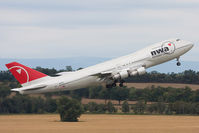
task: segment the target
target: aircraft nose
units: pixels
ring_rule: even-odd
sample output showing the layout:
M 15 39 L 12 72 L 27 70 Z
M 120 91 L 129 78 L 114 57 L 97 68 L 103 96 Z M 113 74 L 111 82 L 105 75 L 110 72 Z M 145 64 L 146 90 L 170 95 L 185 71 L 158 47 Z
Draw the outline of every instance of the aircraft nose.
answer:
M 193 45 L 194 47 L 194 43 L 191 42 L 187 44 L 187 46 L 189 50 L 192 49 Z
M 194 43 L 189 41 L 183 40 L 179 41 L 178 42 L 180 43 L 176 43 L 176 49 L 184 49 L 185 51 L 189 51 L 191 48 L 192 50 L 192 48 L 194 45 Z
M 194 46 L 194 43 L 189 41 L 184 40 L 183 42 L 182 40 L 181 46 L 184 47 L 189 50 Z

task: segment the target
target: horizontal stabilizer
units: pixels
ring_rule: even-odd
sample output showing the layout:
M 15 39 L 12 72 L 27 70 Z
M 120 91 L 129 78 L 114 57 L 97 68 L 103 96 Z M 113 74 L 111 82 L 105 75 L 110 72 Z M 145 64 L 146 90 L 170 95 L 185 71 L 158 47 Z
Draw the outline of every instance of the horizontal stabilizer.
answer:
M 25 91 L 36 90 L 41 89 L 46 87 L 46 85 L 40 85 L 38 86 L 30 87 L 23 89 L 23 88 L 20 90 Z
M 18 88 L 11 89 L 11 91 L 19 92 L 24 91 L 38 90 L 46 87 L 48 85 L 38 85 L 36 86 L 30 86 L 26 87 Z
M 20 91 L 19 88 L 13 88 L 15 89 L 11 89 L 11 91 L 19 92 Z

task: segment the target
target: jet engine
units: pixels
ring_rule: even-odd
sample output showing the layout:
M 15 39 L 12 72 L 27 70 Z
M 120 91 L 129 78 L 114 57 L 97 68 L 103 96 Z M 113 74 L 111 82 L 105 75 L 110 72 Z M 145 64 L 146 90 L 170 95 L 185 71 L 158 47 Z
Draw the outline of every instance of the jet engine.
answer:
M 129 75 L 132 76 L 138 75 L 142 75 L 146 73 L 146 69 L 143 67 L 141 67 L 137 69 L 132 71 L 129 71 Z
M 125 71 L 122 71 L 118 73 L 115 75 L 113 75 L 113 79 L 117 80 L 120 79 L 124 79 L 130 76 L 129 75 L 129 74 L 127 70 L 123 70 Z
M 135 70 L 125 70 L 118 73 L 114 75 L 113 74 L 113 79 L 117 80 L 120 79 L 118 80 L 124 79 L 128 77 L 138 75 L 142 75 L 146 73 L 146 69 L 143 67 L 141 67 Z

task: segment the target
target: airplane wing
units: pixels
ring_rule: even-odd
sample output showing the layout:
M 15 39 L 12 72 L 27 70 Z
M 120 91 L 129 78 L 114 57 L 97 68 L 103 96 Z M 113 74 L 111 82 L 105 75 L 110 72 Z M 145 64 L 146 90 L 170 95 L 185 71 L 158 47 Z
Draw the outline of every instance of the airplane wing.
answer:
M 140 65 L 140 64 L 133 67 L 130 67 L 126 68 L 113 70 L 105 71 L 95 74 L 91 75 L 94 76 L 96 76 L 100 78 L 102 80 L 109 79 L 113 79 L 114 75 L 118 74 L 122 74 L 122 72 L 128 72 L 130 75 L 131 73 L 134 75 L 138 74 L 143 71 L 144 73 L 145 71 L 145 69 L 144 65 Z M 133 71 L 135 73 L 132 73 Z

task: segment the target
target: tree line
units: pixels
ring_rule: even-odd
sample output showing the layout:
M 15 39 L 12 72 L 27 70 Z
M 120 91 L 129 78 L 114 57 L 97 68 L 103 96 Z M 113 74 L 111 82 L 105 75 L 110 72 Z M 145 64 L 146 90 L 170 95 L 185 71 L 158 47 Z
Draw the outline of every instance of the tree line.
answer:
M 199 104 L 198 102 L 194 103 L 190 102 L 178 101 L 171 103 L 160 102 L 148 103 L 148 105 L 145 101 L 139 100 L 141 101 L 138 101 L 134 104 L 128 105 L 128 101 L 124 101 L 121 106 L 117 106 L 112 103 L 109 101 L 108 103 L 104 104 L 98 104 L 94 102 L 89 102 L 88 104 L 80 105 L 84 108 L 82 109 L 81 107 L 81 112 L 88 113 L 119 113 L 143 114 L 165 114 L 169 115 L 178 114 L 184 114 L 199 115 Z M 45 99 L 44 99 L 40 97 L 31 97 L 19 95 L 18 95 L 11 98 L 6 98 L 2 100 L 1 98 L 0 103 L 0 114 L 12 114 L 27 113 L 25 114 L 37 113 L 41 114 L 42 113 L 55 113 L 59 112 L 61 106 L 59 105 L 58 100 L 49 98 Z M 72 105 L 69 106 L 65 105 L 65 109 L 72 107 Z M 72 115 L 72 113 L 69 114 Z M 74 103 L 75 104 L 78 102 Z
M 0 99 L 0 113 L 4 114 L 8 114 L 10 113 L 14 114 L 23 113 L 52 113 L 56 112 L 57 108 L 56 100 L 51 98 L 44 99 L 40 97 L 32 97 L 21 95 L 17 95 L 10 98 L 8 97 L 6 98 Z
M 198 72 L 191 70 L 185 70 L 185 71 L 178 73 L 173 73 L 175 72 L 169 73 L 160 73 L 156 71 L 149 72 L 143 75 L 139 75 L 131 77 L 126 80 L 128 82 L 142 82 L 140 83 L 149 82 L 166 83 L 178 83 L 195 84 L 199 84 L 199 72 Z
M 182 88 L 162 87 L 158 87 L 152 86 L 148 88 L 142 89 L 130 88 L 124 87 L 106 88 L 99 86 L 71 91 L 60 92 L 54 93 L 48 93 L 40 97 L 31 97 L 27 95 L 22 95 L 18 94 L 14 95 L 15 96 L 10 95 L 10 89 L 18 84 L 14 82 L 5 83 L 0 83 L 0 112 L 5 114 L 10 113 L 57 113 L 58 109 L 57 99 L 52 98 L 52 96 L 57 95 L 58 97 L 63 96 L 68 96 L 81 102 L 81 98 L 98 99 L 104 99 L 104 104 L 99 104 L 92 102 L 83 105 L 84 112 L 89 113 L 118 113 L 122 112 L 126 113 L 143 114 L 199 114 L 199 90 L 195 90 L 195 91 L 188 87 Z M 113 105 L 109 100 L 118 100 L 118 104 Z M 127 101 L 134 101 L 137 103 L 129 105 Z
M 199 114 L 199 90 L 195 90 L 195 91 L 188 87 L 183 88 L 161 87 L 157 87 L 153 86 L 143 89 L 123 87 L 106 88 L 102 86 L 96 86 L 88 88 L 79 89 L 79 90 L 50 93 L 43 94 L 45 95 L 41 97 L 31 97 L 27 95 L 21 95 L 17 93 L 15 96 L 9 95 L 11 94 L 10 89 L 13 88 L 20 87 L 20 85 L 8 71 L 0 71 L 0 113 L 58 113 L 58 106 L 57 99 L 52 98 L 53 95 L 60 96 L 66 95 L 70 97 L 79 101 L 83 98 L 96 99 L 104 99 L 104 104 L 98 104 L 93 102 L 83 105 L 84 112 L 89 113 L 118 113 L 122 112 L 126 113 L 143 114 Z M 135 76 L 127 79 L 126 82 L 147 82 L 188 83 L 192 83 L 197 84 L 199 80 L 198 81 L 199 72 L 190 70 L 180 73 L 170 73 L 166 74 L 160 73 L 154 71 L 141 76 Z M 35 69 L 49 75 L 55 76 L 56 73 L 64 71 L 72 71 L 72 67 L 68 66 L 67 65 L 66 70 L 58 70 L 38 67 Z M 119 104 L 113 105 L 109 100 L 117 100 Z M 135 101 L 136 103 L 132 105 L 128 105 L 128 101 Z
M 177 101 L 192 102 L 199 102 L 199 90 L 195 90 L 195 91 L 188 87 L 183 88 L 163 87 L 158 86 L 158 87 L 153 86 L 143 89 L 138 89 L 133 87 L 129 88 L 124 86 L 125 87 L 104 88 L 106 87 L 100 86 L 92 86 L 94 87 L 80 89 L 72 91 L 68 91 L 49 93 L 47 93 L 43 94 L 47 97 L 54 95 L 59 95 L 57 96 L 64 95 L 68 95 L 76 99 L 81 100 L 81 98 L 98 99 L 104 99 L 106 104 L 107 99 L 108 100 L 118 100 L 118 104 L 120 104 L 120 101 L 128 100 L 131 101 L 137 101 L 142 100 L 146 102 L 159 102 L 159 101 L 168 103 L 172 103 Z M 2 82 L 4 83 L 0 83 L 0 97 L 4 98 L 10 95 L 10 90 L 11 88 L 15 88 L 19 86 L 16 82 Z
M 143 83 L 150 82 L 167 83 L 180 83 L 195 84 L 199 84 L 199 72 L 198 72 L 191 70 L 185 70 L 184 72 L 178 73 L 160 73 L 156 71 L 148 72 L 146 74 L 142 75 L 139 76 L 139 75 L 127 78 L 125 81 L 128 82 L 139 82 Z M 65 71 L 73 71 L 72 67 L 70 66 L 66 66 L 66 69 L 59 70 L 53 69 L 55 68 L 50 69 L 48 68 L 36 67 L 35 70 L 37 70 L 48 75 L 53 76 L 57 73 Z M 13 77 L 9 71 L 0 71 L 0 82 L 9 81 L 15 81 L 14 77 Z M 81 69 L 83 68 L 80 68 L 77 70 Z
M 84 110 L 90 113 L 122 113 L 141 114 L 164 114 L 169 115 L 180 114 L 184 114 L 199 115 L 199 103 L 195 103 L 179 101 L 172 103 L 157 102 L 148 104 L 145 102 L 141 100 L 142 101 L 137 101 L 135 104 L 129 105 L 127 101 L 125 101 L 123 102 L 121 107 L 120 108 L 116 108 L 110 101 L 106 104 L 98 104 L 93 102 L 88 104 L 89 105 L 84 106 Z
M 131 101 L 138 101 L 142 100 L 146 102 L 159 102 L 172 103 L 177 101 L 190 102 L 199 102 L 199 90 L 197 90 L 193 91 L 191 88 L 187 87 L 183 88 L 163 87 L 158 86 L 158 87 L 153 86 L 143 89 L 139 89 L 132 87 L 131 88 L 123 87 L 106 88 L 101 86 L 95 86 L 97 87 L 93 87 L 77 90 L 73 90 L 75 91 L 70 92 L 71 96 L 75 98 L 83 98 L 81 97 L 92 99 L 104 99 L 106 104 L 107 99 L 108 100 L 118 100 L 118 104 L 120 104 L 120 101 L 128 100 Z

